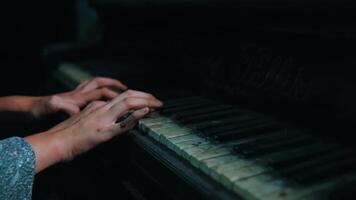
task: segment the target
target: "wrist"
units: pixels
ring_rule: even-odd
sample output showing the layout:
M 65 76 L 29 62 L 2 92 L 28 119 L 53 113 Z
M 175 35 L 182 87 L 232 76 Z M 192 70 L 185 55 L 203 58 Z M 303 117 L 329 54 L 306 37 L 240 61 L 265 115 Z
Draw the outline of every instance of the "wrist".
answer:
M 71 141 L 67 139 L 69 138 L 67 132 L 71 130 L 66 129 L 62 130 L 61 130 L 54 132 L 48 134 L 51 134 L 51 146 L 53 153 L 57 155 L 56 157 L 56 161 L 59 162 L 67 161 L 72 159 L 70 155 L 71 155 Z
M 28 107 L 27 109 L 30 114 L 34 119 L 38 119 L 42 117 L 44 114 L 48 112 L 47 104 L 49 97 L 47 96 L 41 96 L 39 97 L 31 97 L 31 99 L 27 105 Z
M 53 132 L 47 131 L 28 136 L 24 139 L 32 146 L 33 151 L 35 152 L 36 158 L 36 173 L 37 173 L 59 162 L 61 162 L 65 160 L 65 158 L 66 154 L 65 149 L 69 149 L 65 147 L 66 143 L 65 140 L 64 142 L 65 137 L 61 136 L 61 132 Z

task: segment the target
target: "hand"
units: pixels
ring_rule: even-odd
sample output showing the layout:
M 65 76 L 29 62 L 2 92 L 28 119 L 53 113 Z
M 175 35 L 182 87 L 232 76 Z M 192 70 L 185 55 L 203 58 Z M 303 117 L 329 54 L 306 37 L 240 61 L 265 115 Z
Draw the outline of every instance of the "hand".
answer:
M 91 80 L 85 81 L 72 91 L 67 92 L 48 96 L 35 98 L 35 100 L 31 108 L 31 113 L 34 118 L 40 118 L 46 115 L 62 111 L 70 115 L 73 115 L 79 113 L 81 108 L 82 108 L 90 102 L 95 100 L 104 99 L 111 99 L 115 98 L 118 94 L 126 90 L 128 88 L 119 81 L 114 79 L 106 78 L 102 77 L 98 77 Z M 118 92 L 115 92 L 108 87 L 110 87 Z
M 97 101 L 93 102 L 89 105 L 81 112 L 71 117 L 48 131 L 26 137 L 26 139 L 32 146 L 36 155 L 36 173 L 57 162 L 73 159 L 76 156 L 94 147 L 99 144 L 108 140 L 134 127 L 138 120 L 144 117 L 149 112 L 150 108 L 156 108 L 162 106 L 162 103 L 153 96 L 143 92 L 128 90 L 109 102 Z M 124 121 L 117 122 L 118 119 L 131 112 L 132 112 Z

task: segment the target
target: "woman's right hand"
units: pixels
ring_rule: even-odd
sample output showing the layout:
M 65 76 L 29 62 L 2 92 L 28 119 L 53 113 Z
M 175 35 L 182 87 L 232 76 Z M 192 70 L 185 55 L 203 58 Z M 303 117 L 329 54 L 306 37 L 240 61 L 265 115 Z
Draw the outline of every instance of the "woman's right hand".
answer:
M 128 90 L 109 102 L 97 101 L 93 102 L 82 111 L 56 126 L 48 131 L 26 137 L 26 139 L 32 146 L 36 155 L 36 173 L 58 162 L 72 159 L 76 156 L 84 152 L 89 150 L 99 144 L 127 131 L 134 127 L 138 120 L 144 117 L 149 112 L 150 108 L 156 108 L 162 106 L 162 103 L 150 94 L 138 91 Z M 122 117 L 132 111 L 132 112 L 127 118 L 119 122 L 116 121 Z

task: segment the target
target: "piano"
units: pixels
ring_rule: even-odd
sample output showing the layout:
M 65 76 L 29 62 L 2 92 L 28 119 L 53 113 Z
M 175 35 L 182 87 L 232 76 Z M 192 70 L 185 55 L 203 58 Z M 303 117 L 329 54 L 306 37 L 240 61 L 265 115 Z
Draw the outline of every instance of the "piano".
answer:
M 305 2 L 295 1 L 189 1 L 181 0 L 169 1 L 147 0 L 135 1 L 95 0 L 89 5 L 98 15 L 97 37 L 88 45 L 74 45 L 67 48 L 52 47 L 47 49 L 45 58 L 52 73 L 50 81 L 62 88 L 73 88 L 82 81 L 97 76 L 107 76 L 120 79 L 133 89 L 151 92 L 164 101 L 164 107 L 151 113 L 148 117 L 140 121 L 138 125 L 129 135 L 132 146 L 129 162 L 134 172 L 127 172 L 131 178 L 129 190 L 141 191 L 134 199 L 153 199 L 157 198 L 172 199 L 243 199 L 254 200 L 339 199 L 353 199 L 356 187 L 355 111 L 356 89 L 352 68 L 355 63 L 354 52 L 356 29 L 354 22 L 349 21 L 354 15 L 352 1 Z M 148 180 L 142 187 L 138 174 Z

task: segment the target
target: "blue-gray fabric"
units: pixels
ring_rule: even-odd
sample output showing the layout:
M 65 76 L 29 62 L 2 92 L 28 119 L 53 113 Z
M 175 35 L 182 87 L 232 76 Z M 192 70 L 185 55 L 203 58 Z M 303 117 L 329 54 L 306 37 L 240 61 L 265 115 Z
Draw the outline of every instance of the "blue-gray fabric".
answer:
M 0 140 L 0 199 L 3 200 L 11 199 L 12 200 L 30 200 L 32 195 L 32 189 L 35 173 L 35 155 L 30 145 L 23 139 L 19 137 L 12 137 L 4 140 Z

